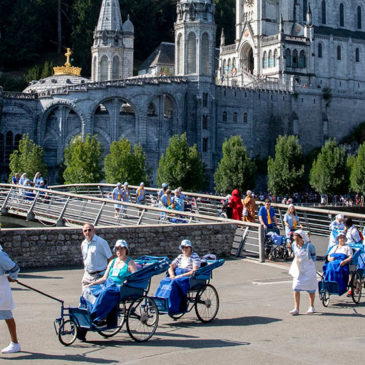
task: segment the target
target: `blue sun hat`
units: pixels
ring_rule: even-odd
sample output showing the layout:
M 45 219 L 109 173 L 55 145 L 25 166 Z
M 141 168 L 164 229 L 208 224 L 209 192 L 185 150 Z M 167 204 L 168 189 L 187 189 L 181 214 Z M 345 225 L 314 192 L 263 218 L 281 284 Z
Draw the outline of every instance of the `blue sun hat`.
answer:
M 179 250 L 182 250 L 182 247 L 191 247 L 192 249 L 192 244 L 190 240 L 184 239 L 181 243 L 179 247 Z

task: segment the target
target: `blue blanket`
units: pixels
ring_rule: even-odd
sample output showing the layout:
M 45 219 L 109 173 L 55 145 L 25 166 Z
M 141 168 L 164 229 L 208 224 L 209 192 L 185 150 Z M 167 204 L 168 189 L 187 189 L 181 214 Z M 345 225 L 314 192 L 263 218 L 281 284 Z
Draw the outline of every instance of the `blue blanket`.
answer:
M 167 277 L 162 279 L 158 288 L 156 292 L 156 297 L 164 298 L 168 300 L 168 306 L 169 310 L 168 313 L 173 315 L 174 314 L 185 313 L 187 310 L 187 305 L 186 296 L 190 288 L 190 277 L 183 277 L 175 279 L 171 279 Z M 175 275 L 179 275 L 189 271 L 190 270 L 176 268 Z
M 347 290 L 347 286 L 349 278 L 349 264 L 342 266 L 340 265 L 341 261 L 345 260 L 348 255 L 335 253 L 330 255 L 335 259 L 332 261 L 330 261 L 324 264 L 323 268 L 323 272 L 325 281 L 337 282 L 339 286 L 339 295 L 344 294 Z
M 95 321 L 99 321 L 106 318 L 111 311 L 118 305 L 120 298 L 120 287 L 114 283 L 113 279 L 107 279 L 107 281 L 103 284 L 96 285 L 86 288 L 80 298 L 80 308 L 86 308 L 90 314 L 91 319 Z

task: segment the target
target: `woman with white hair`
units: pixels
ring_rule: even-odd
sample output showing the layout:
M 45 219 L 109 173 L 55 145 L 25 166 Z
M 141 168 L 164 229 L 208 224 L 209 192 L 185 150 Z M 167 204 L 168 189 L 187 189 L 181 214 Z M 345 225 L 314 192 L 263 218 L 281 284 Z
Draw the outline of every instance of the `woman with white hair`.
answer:
M 290 311 L 290 314 L 295 315 L 299 315 L 300 295 L 300 291 L 307 291 L 309 297 L 310 305 L 307 312 L 309 314 L 315 312 L 314 303 L 316 290 L 318 285 L 317 282 L 315 262 L 316 260 L 316 251 L 314 246 L 310 242 L 308 235 L 302 230 L 296 230 L 294 233 L 294 241 L 292 247 L 294 258 L 289 272 L 293 277 L 293 285 L 294 309 Z
M 338 214 L 337 216 L 336 214 L 335 220 L 330 223 L 329 230 L 331 231 L 329 239 L 328 248 L 328 249 L 333 246 L 337 243 L 336 240 L 338 233 L 344 230 L 345 228 L 344 220 L 344 216 L 342 214 Z
M 256 203 L 251 190 L 247 190 L 245 199 L 242 202 L 244 208 L 243 211 L 243 221 L 248 222 L 255 222 Z

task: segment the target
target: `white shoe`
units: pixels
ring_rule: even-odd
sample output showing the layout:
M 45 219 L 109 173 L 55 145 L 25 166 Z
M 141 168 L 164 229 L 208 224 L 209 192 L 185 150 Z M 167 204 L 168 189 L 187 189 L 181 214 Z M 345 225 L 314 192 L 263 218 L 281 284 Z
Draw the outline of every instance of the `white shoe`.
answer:
M 307 313 L 310 314 L 315 313 L 315 309 L 314 306 L 310 306 L 308 309 Z
M 0 351 L 5 354 L 8 353 L 14 353 L 22 351 L 19 343 L 10 342 L 10 344 L 5 348 Z
M 299 314 L 299 310 L 295 308 L 296 309 L 291 310 L 289 313 L 294 316 Z

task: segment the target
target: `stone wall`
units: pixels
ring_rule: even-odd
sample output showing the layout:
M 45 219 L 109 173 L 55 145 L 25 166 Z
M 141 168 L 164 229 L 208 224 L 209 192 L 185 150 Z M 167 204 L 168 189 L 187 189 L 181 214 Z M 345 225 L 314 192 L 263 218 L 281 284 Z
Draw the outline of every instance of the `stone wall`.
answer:
M 179 253 L 178 247 L 182 239 L 190 239 L 196 252 L 200 255 L 211 253 L 221 256 L 229 255 L 231 250 L 236 227 L 235 225 L 223 223 L 224 224 L 204 224 L 184 225 L 112 227 L 98 227 L 96 233 L 108 241 L 112 248 L 116 240 L 122 238 L 128 242 L 131 256 L 135 258 L 146 254 L 150 255 L 174 257 Z M 22 268 L 74 266 L 82 265 L 80 246 L 83 238 L 81 228 L 50 228 L 44 229 L 35 228 L 31 229 L 3 229 L 0 233 L 0 243 L 5 251 Z

